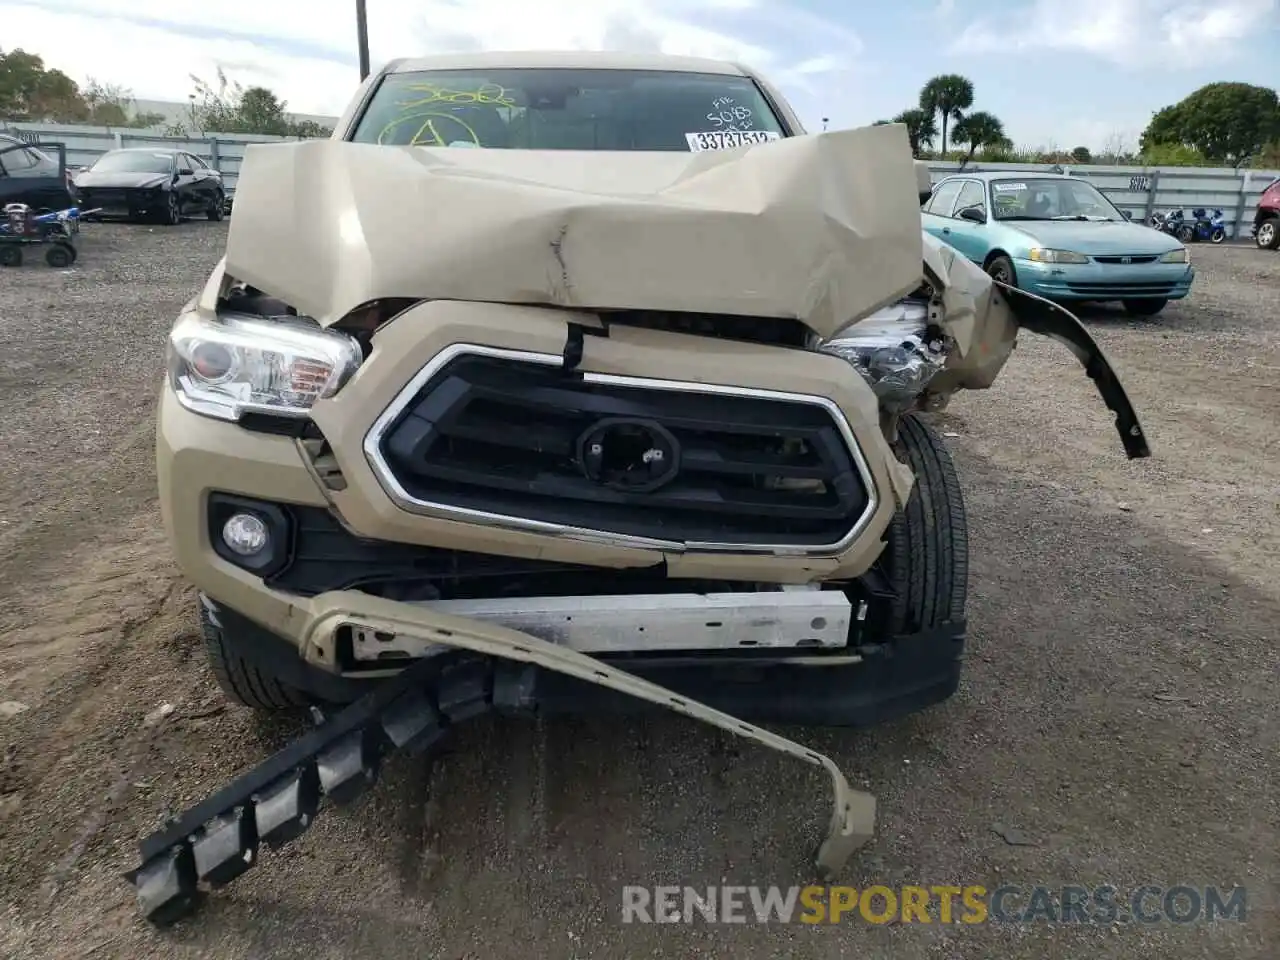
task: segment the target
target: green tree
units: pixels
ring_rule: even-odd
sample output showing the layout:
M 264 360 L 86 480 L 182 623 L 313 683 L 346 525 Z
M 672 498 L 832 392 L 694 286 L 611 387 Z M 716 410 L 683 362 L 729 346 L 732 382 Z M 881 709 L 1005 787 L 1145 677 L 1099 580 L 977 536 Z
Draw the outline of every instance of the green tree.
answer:
M 132 93 L 121 86 L 100 83 L 89 77 L 82 87 L 61 71 L 46 68 L 41 57 L 18 49 L 6 54 L 0 51 L 0 118 L 20 120 L 136 127 L 154 125 L 164 120 L 159 114 L 134 115 Z
M 1090 150 L 1084 146 L 1077 146 L 1071 150 L 1071 156 L 1074 162 L 1078 164 L 1088 164 L 1092 163 L 1092 156 Z
M 290 120 L 289 135 L 301 138 L 328 138 L 332 133 L 332 128 L 326 127 L 315 121 L 308 120 L 300 121 Z
M 966 77 L 956 74 L 946 74 L 933 77 L 923 87 L 920 94 L 920 108 L 931 117 L 941 115 L 941 140 L 942 154 L 946 154 L 947 144 L 948 122 L 952 120 L 959 122 L 963 116 L 963 112 L 972 106 L 974 98 L 974 90 L 972 82 Z
M 1180 143 L 1153 143 L 1143 150 L 1140 159 L 1141 164 L 1145 166 L 1209 166 L 1212 162 L 1196 149 Z
M 1144 155 L 1157 146 L 1179 145 L 1201 153 L 1210 163 L 1225 163 L 1238 167 L 1263 150 L 1268 143 L 1280 136 L 1280 100 L 1275 89 L 1246 83 L 1218 82 L 1203 86 L 1178 103 L 1167 107 L 1154 114 L 1140 141 Z
M 95 125 L 106 126 L 137 126 L 133 111 L 133 98 L 130 91 L 117 85 L 100 83 L 92 78 L 87 78 L 81 94 L 88 110 L 87 121 Z
M 286 104 L 269 89 L 259 86 L 244 87 L 228 79 L 220 67 L 216 75 L 216 87 L 193 75 L 195 90 L 191 97 L 191 132 L 256 134 L 280 136 L 315 137 L 326 136 L 332 131 L 313 121 L 296 122 L 286 114 Z
M 46 69 L 42 57 L 16 48 L 7 54 L 0 50 L 0 117 L 19 120 L 62 122 L 81 122 L 87 117 L 88 109 L 74 80 L 59 70 Z
M 900 123 L 906 126 L 913 156 L 918 157 L 925 146 L 931 147 L 937 135 L 937 131 L 933 114 L 922 109 L 912 108 L 903 111 L 893 118 L 893 123 Z
M 953 137 L 956 143 L 968 145 L 968 151 L 961 163 L 961 170 L 971 161 L 979 148 L 989 146 L 996 147 L 1003 146 L 1009 143 L 1001 121 L 993 115 L 984 111 L 975 111 L 958 120 L 953 132 Z

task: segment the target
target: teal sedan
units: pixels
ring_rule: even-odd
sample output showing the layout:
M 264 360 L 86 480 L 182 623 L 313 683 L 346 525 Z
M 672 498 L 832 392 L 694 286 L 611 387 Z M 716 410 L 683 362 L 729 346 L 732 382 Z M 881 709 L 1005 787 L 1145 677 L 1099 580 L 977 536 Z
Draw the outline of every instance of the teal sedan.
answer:
M 1169 301 L 1187 297 L 1195 275 L 1186 246 L 1170 235 L 1132 222 L 1087 180 L 1061 175 L 1037 174 L 1021 175 L 1004 171 L 954 175 L 941 179 L 922 208 L 923 229 L 984 268 L 995 279 L 1054 301 L 1119 301 L 1129 313 L 1148 317 L 1157 314 Z

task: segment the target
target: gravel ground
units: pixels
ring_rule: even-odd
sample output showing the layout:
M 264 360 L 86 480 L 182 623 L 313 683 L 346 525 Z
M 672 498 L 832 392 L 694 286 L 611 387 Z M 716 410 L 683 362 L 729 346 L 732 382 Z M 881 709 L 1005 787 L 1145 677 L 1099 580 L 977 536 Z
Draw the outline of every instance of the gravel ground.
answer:
M 1280 257 L 1247 248 L 1194 248 L 1200 275 L 1192 298 L 1148 322 L 1105 311 L 1086 318 L 1118 367 L 1153 442 L 1154 459 L 1128 463 L 1092 385 L 1060 346 L 1027 335 L 994 390 L 961 397 L 941 419 L 958 457 L 973 530 L 972 649 L 963 689 L 947 704 L 865 732 L 794 731 L 874 789 L 882 803 L 880 836 L 850 866 L 849 884 L 1247 885 L 1246 923 L 1056 925 L 624 926 L 619 917 L 622 884 L 804 883 L 806 858 L 826 818 L 825 784 L 787 760 L 679 718 L 473 722 L 432 770 L 397 761 L 380 787 L 353 809 L 323 817 L 309 835 L 211 899 L 198 918 L 160 935 L 138 921 L 122 872 L 133 865 L 134 843 L 171 809 L 193 802 L 282 742 L 288 731 L 223 704 L 204 665 L 188 590 L 169 561 L 153 498 L 152 417 L 168 323 L 218 257 L 226 227 L 197 221 L 174 229 L 91 225 L 75 269 L 0 271 L 0 676 L 0 700 L 25 705 L 0 711 L 0 956 L 18 958 L 724 957 L 1072 958 L 1274 958 L 1280 938 L 1280 784 L 1277 779 L 1280 576 L 1276 386 L 1280 381 Z M 1027 844 L 1011 845 L 993 827 L 1020 830 Z M 157 724 L 146 716 L 167 701 L 177 709 Z

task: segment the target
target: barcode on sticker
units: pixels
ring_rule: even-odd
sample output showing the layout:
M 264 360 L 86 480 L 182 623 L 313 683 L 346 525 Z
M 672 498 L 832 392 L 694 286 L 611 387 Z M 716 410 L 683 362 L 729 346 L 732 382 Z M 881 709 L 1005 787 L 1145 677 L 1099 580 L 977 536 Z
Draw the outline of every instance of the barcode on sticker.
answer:
M 725 130 L 721 131 L 686 133 L 686 139 L 691 152 L 728 149 L 780 139 L 780 134 L 772 131 L 740 131 Z

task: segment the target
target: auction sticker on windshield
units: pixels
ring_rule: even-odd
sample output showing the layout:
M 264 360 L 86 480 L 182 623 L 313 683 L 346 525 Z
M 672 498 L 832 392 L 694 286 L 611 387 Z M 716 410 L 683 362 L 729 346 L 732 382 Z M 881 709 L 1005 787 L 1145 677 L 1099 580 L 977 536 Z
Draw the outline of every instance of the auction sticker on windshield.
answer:
M 994 191 L 1002 193 L 1007 192 L 1016 192 L 1028 190 L 1026 183 L 1016 182 L 998 182 L 993 184 Z
M 692 153 L 710 150 L 728 149 L 780 139 L 780 133 L 771 131 L 748 130 L 744 131 L 723 130 L 719 131 L 686 133 L 686 140 Z

